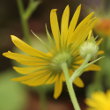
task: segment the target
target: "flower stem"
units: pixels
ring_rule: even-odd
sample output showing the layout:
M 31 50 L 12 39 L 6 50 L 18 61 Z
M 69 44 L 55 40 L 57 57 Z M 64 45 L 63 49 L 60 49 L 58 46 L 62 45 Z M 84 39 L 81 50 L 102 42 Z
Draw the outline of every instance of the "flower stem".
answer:
M 24 36 L 24 41 L 25 39 L 28 43 L 29 42 L 29 38 L 30 36 L 28 22 L 26 18 L 25 20 L 25 16 L 23 15 L 25 15 L 25 11 L 23 5 L 22 0 L 17 0 L 17 1 L 19 12 L 21 19 L 22 28 Z
M 72 83 L 69 79 L 70 79 L 69 73 L 68 72 L 68 68 L 66 63 L 64 63 L 60 66 L 62 66 L 62 69 L 64 73 L 66 81 L 66 83 L 70 97 L 73 105 L 75 109 L 76 110 L 81 110 L 76 97 L 75 92 L 73 88 Z
M 22 28 L 24 36 L 24 40 L 28 42 L 29 44 L 30 42 L 30 33 L 29 28 L 28 21 L 32 14 L 38 6 L 40 3 L 40 1 L 30 0 L 29 4 L 27 8 L 28 9 L 24 9 L 23 2 L 23 0 L 17 0 L 17 1 L 19 12 L 21 19 Z
M 91 59 L 91 55 L 89 53 L 86 58 L 85 59 L 85 60 L 82 64 L 73 74 L 70 79 L 71 83 L 72 82 L 83 73 L 83 72 L 86 67 L 86 66 L 90 60 Z

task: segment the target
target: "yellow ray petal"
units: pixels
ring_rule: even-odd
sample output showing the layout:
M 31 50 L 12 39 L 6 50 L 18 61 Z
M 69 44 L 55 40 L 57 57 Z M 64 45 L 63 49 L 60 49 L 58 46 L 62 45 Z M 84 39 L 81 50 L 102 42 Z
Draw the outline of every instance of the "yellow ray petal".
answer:
M 100 55 L 104 54 L 104 52 L 105 51 L 101 50 L 100 51 L 99 50 L 97 54 Z
M 48 64 L 49 63 L 40 63 L 34 62 L 24 61 L 20 61 L 20 60 L 17 62 L 23 65 L 29 66 L 33 66 L 37 68 L 45 68 L 43 67 L 47 68 Z
M 75 38 L 75 40 L 72 46 L 74 51 L 78 47 L 81 45 L 81 43 L 83 43 L 86 39 L 90 31 L 93 27 L 95 25 L 96 22 L 96 19 L 93 18 L 93 19 L 92 19 L 88 21 L 87 24 L 84 25 L 80 27 L 82 27 L 82 29 L 80 28 L 80 30 L 78 30 L 74 34 L 73 38 L 77 36 L 77 38 Z M 74 40 L 74 39 L 73 39 Z
M 45 84 L 52 84 L 56 82 L 58 76 L 55 74 L 55 76 L 52 72 L 51 75 L 49 79 L 47 80 Z
M 27 80 L 33 78 L 39 74 L 35 75 L 37 74 L 33 74 L 31 75 L 30 75 L 19 77 L 11 79 L 14 81 L 18 81 L 21 82 L 25 80 Z
M 68 28 L 69 18 L 70 14 L 70 10 L 69 5 L 67 5 L 63 13 L 61 23 L 61 41 L 62 47 L 64 45 L 67 40 Z
M 84 59 L 81 59 L 77 61 L 76 60 L 74 64 L 82 64 L 84 61 Z
M 24 84 L 26 84 L 30 86 L 39 86 L 45 84 L 46 84 L 46 82 L 49 78 L 50 77 L 50 73 L 46 74 L 48 73 L 44 73 L 40 75 L 30 79 L 23 81 L 21 82 Z
M 102 38 L 100 39 L 96 42 L 98 46 L 99 45 L 102 43 L 103 39 Z
M 89 41 L 93 33 L 91 29 L 88 36 L 88 39 Z
M 15 46 L 24 52 L 25 52 L 30 55 L 40 57 L 45 57 L 43 56 L 47 57 L 48 56 L 44 53 L 33 48 L 18 38 L 16 36 L 12 35 L 11 36 L 12 41 L 15 45 Z
M 14 60 L 19 60 L 26 61 L 29 60 L 27 61 L 32 61 L 41 62 L 46 60 L 42 59 L 35 57 L 37 58 L 29 56 L 20 54 L 19 53 L 15 53 L 10 51 L 7 52 L 3 53 L 4 56 Z
M 79 30 L 82 30 L 81 28 L 82 28 L 82 26 L 84 26 L 92 17 L 95 14 L 93 12 L 89 14 L 87 17 L 85 17 L 77 27 L 75 30 L 75 32 Z M 73 35 L 72 36 L 70 36 L 69 41 L 71 41 L 71 39 L 73 40 L 74 38 L 73 38 Z M 74 33 L 71 33 L 74 34 Z M 84 29 L 83 29 L 84 30 Z M 75 36 L 74 36 L 75 37 Z
M 84 84 L 82 80 L 78 77 L 77 77 L 73 83 L 77 86 L 80 87 L 84 87 Z
M 4 56 L 17 61 L 18 62 L 24 65 L 29 65 L 32 66 L 30 65 L 35 66 L 40 65 L 38 66 L 48 65 L 48 62 L 46 60 L 38 58 L 33 57 L 20 54 L 16 53 L 14 53 L 9 51 L 5 53 L 3 53 Z
M 68 32 L 68 36 L 72 36 L 73 33 L 77 24 L 80 13 L 81 9 L 81 5 L 79 5 L 76 10 L 74 14 L 70 23 Z
M 21 82 L 24 81 L 35 78 L 36 76 L 37 78 L 42 76 L 43 78 L 43 74 L 44 75 L 50 71 L 46 70 L 42 70 L 37 72 L 36 72 L 29 74 L 29 75 L 16 78 L 13 78 L 12 80 Z
M 50 16 L 50 21 L 51 29 L 53 34 L 54 40 L 55 38 L 56 47 L 59 48 L 60 43 L 59 45 L 60 39 L 60 34 L 58 21 L 56 11 L 58 10 L 54 9 L 52 11 L 51 9 Z
M 110 91 L 109 89 L 106 93 L 106 97 L 107 95 L 109 102 L 110 100 Z
M 96 104 L 96 102 L 88 98 L 87 97 L 86 101 L 85 101 L 88 106 L 95 106 Z
M 87 69 L 86 67 L 85 71 L 100 71 L 102 69 L 97 65 L 94 64 L 90 65 Z
M 74 70 L 75 69 L 77 69 L 81 66 L 77 65 L 74 65 L 76 66 L 72 66 Z
M 44 68 L 38 67 L 40 68 L 36 67 L 13 67 L 13 69 L 19 73 L 24 74 L 30 74 L 31 73 L 40 71 L 46 69 Z
M 93 13 L 90 14 L 83 20 L 82 21 L 77 27 L 73 33 L 73 35 L 69 37 L 69 39 L 68 43 L 70 43 L 77 40 L 79 43 L 80 39 L 84 37 L 85 40 L 85 36 L 87 38 L 87 36 L 86 36 L 83 35 L 82 37 L 82 33 L 84 33 L 88 34 L 90 32 L 86 32 L 85 33 L 85 29 L 87 31 L 87 28 L 89 28 L 89 31 L 90 31 L 92 27 L 89 27 L 92 19 L 94 19 L 91 17 L 95 14 Z M 92 21 L 92 23 L 93 23 L 93 22 Z
M 54 98 L 57 99 L 60 95 L 62 91 L 62 79 L 59 75 L 58 77 L 55 84 L 54 91 Z

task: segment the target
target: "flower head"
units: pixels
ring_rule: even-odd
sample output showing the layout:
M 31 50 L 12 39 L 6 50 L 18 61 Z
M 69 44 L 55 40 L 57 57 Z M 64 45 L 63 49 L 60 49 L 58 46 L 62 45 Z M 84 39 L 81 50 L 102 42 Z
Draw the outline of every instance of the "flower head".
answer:
M 86 104 L 90 107 L 86 110 L 110 110 L 110 90 L 105 93 L 101 92 L 97 92 L 92 94 L 91 98 L 86 99 Z
M 45 42 L 45 47 L 47 47 L 48 53 L 42 52 L 33 48 L 18 38 L 12 35 L 11 37 L 12 41 L 15 45 L 18 48 L 22 51 L 26 53 L 25 55 L 20 54 L 11 52 L 9 51 L 3 54 L 4 56 L 9 58 L 15 60 L 21 64 L 26 65 L 26 67 L 13 67 L 16 71 L 24 75 L 24 76 L 17 78 L 13 79 L 16 81 L 19 81 L 24 84 L 30 85 L 31 86 L 35 86 L 47 84 L 55 84 L 54 94 L 54 98 L 57 98 L 60 94 L 62 90 L 62 85 L 65 80 L 65 78 L 63 72 L 61 68 L 61 64 L 65 62 L 66 62 L 69 69 L 70 76 L 74 71 L 75 69 L 79 67 L 82 63 L 83 60 L 81 56 L 80 58 L 79 49 L 80 45 L 85 41 L 90 31 L 93 27 L 96 21 L 97 20 L 93 17 L 94 13 L 93 12 L 88 15 L 81 23 L 76 26 L 77 24 L 81 8 L 81 5 L 79 5 L 74 14 L 69 24 L 70 9 L 68 5 L 64 10 L 61 21 L 61 28 L 60 30 L 59 25 L 57 17 L 56 9 L 51 10 L 50 15 L 50 22 L 52 33 L 52 37 L 50 37 L 50 35 L 48 31 L 47 30 L 48 39 L 50 43 L 49 44 L 46 44 Z M 73 83 L 80 87 L 83 87 L 84 85 L 81 79 L 78 77 Z M 93 64 L 86 70 L 98 70 L 100 69 L 97 65 Z

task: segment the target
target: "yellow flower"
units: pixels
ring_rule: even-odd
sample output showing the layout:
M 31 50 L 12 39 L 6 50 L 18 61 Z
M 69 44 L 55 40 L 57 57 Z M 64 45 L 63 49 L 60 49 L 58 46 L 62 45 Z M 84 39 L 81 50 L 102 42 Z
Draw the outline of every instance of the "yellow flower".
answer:
M 93 17 L 94 15 L 94 13 L 90 13 L 78 26 L 76 26 L 77 24 L 81 8 L 81 5 L 79 5 L 76 10 L 70 22 L 69 24 L 69 22 L 70 10 L 68 5 L 64 10 L 61 21 L 61 30 L 59 29 L 59 25 L 56 12 L 57 10 L 55 9 L 51 10 L 50 15 L 50 22 L 52 33 L 52 37 L 54 38 L 51 38 L 47 30 L 48 39 L 50 43 L 46 45 L 46 43 L 44 44 L 46 48 L 47 46 L 48 52 L 46 53 L 42 52 L 33 48 L 18 38 L 12 35 L 11 37 L 12 41 L 15 45 L 15 46 L 27 54 L 23 55 L 17 53 L 14 53 L 9 51 L 3 54 L 4 56 L 9 58 L 15 60 L 21 64 L 26 65 L 26 67 L 13 67 L 16 71 L 24 75 L 24 76 L 17 78 L 13 79 L 16 81 L 19 81 L 24 84 L 26 84 L 32 86 L 36 86 L 50 84 L 55 84 L 54 91 L 54 98 L 58 98 L 61 93 L 63 85 L 62 87 L 62 85 L 65 80 L 65 78 L 63 72 L 61 68 L 61 64 L 64 62 L 66 62 L 69 69 L 70 75 L 74 72 L 75 69 L 79 67 L 82 63 L 83 60 L 79 53 L 79 46 L 86 40 L 88 35 L 90 31 L 93 27 L 96 21 L 97 20 Z M 77 78 L 74 82 L 74 84 L 80 87 L 83 87 L 84 85 L 81 79 L 79 78 Z M 97 65 L 93 64 L 84 71 L 92 70 L 96 70 L 96 71 L 100 69 Z M 51 44 L 50 46 L 48 45 Z
M 97 92 L 92 94 L 91 98 L 86 99 L 86 104 L 90 107 L 86 110 L 110 110 L 110 90 L 105 93 L 101 92 Z

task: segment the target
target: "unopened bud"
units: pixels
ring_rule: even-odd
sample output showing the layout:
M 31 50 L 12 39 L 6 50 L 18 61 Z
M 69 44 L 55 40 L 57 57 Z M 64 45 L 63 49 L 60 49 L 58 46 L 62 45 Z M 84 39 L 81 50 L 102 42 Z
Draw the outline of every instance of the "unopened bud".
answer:
M 80 55 L 85 58 L 88 54 L 92 56 L 90 57 L 94 57 L 97 53 L 99 48 L 97 44 L 95 42 L 89 41 L 85 41 L 80 47 Z

